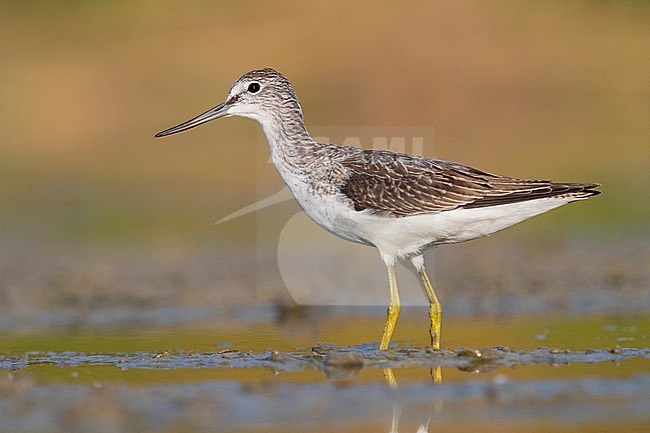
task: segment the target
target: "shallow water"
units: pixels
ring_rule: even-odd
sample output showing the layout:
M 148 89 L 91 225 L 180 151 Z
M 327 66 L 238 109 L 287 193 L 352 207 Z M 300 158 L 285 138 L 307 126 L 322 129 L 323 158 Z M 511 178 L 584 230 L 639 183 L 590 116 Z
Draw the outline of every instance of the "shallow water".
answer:
M 221 325 L 198 324 L 130 329 L 115 327 L 38 330 L 0 333 L 2 352 L 0 359 L 0 431 L 82 431 L 92 424 L 90 418 L 102 419 L 102 431 L 278 431 L 288 432 L 355 431 L 390 431 L 397 422 L 400 431 L 415 431 L 430 418 L 429 431 L 445 428 L 505 431 L 536 431 L 550 428 L 555 431 L 642 431 L 650 422 L 650 316 L 588 316 L 540 315 L 496 319 L 492 317 L 452 317 L 443 322 L 443 351 L 428 351 L 426 310 L 410 308 L 401 316 L 391 351 L 378 351 L 376 345 L 384 318 L 382 314 L 356 314 L 305 310 L 289 316 L 262 309 L 246 316 L 263 318 Z

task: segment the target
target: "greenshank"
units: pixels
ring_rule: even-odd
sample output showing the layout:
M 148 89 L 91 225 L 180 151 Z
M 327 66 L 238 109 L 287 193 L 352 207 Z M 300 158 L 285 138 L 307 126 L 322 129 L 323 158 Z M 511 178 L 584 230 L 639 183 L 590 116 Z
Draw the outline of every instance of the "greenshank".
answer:
M 306 214 L 322 228 L 344 239 L 377 248 L 388 272 L 389 298 L 387 317 L 379 348 L 388 349 L 401 307 L 394 267 L 398 260 L 409 260 L 417 271 L 429 302 L 430 338 L 433 349 L 440 349 L 442 308 L 426 271 L 423 253 L 426 249 L 440 245 L 458 243 L 486 236 L 529 218 L 571 202 L 599 194 L 597 183 L 556 183 L 545 180 L 522 179 L 492 174 L 458 163 L 386 151 L 373 150 L 316 142 L 308 133 L 303 119 L 302 108 L 292 86 L 283 75 L 268 67 L 246 73 L 234 82 L 225 101 L 192 119 L 156 134 L 160 137 L 184 131 L 220 117 L 239 116 L 255 119 L 260 123 L 269 142 L 272 160 L 282 178 Z

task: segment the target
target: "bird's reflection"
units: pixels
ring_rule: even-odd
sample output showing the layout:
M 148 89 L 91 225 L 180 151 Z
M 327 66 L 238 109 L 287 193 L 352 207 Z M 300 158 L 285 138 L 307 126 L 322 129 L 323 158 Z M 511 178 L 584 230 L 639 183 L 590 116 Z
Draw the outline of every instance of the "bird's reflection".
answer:
M 313 352 L 326 355 L 322 365 L 322 370 L 330 380 L 343 384 L 356 379 L 366 365 L 362 353 L 367 348 L 360 348 L 359 352 L 355 351 L 341 350 L 335 346 L 327 343 L 319 343 L 312 348 Z M 398 381 L 392 367 L 387 367 L 382 369 L 385 381 L 392 391 L 390 400 L 392 413 L 390 432 L 394 433 L 398 432 L 399 423 L 402 413 L 403 395 L 400 395 Z M 436 396 L 435 392 L 431 405 L 431 410 L 422 419 L 416 433 L 428 433 L 431 419 L 442 411 L 442 396 Z M 440 365 L 432 367 L 429 371 L 429 379 L 434 387 L 443 383 L 442 369 Z
M 402 409 L 402 405 L 399 396 L 395 393 L 391 401 L 392 409 L 392 416 L 390 433 L 397 433 Z M 398 384 L 392 368 L 385 368 L 383 371 L 386 382 L 390 388 L 396 391 L 398 390 Z M 442 384 L 442 373 L 440 365 L 430 369 L 430 374 L 432 381 L 436 384 Z M 416 433 L 429 433 L 429 426 L 432 415 L 428 415 L 421 423 Z M 435 399 L 433 402 L 433 412 L 436 414 L 442 411 L 442 399 Z

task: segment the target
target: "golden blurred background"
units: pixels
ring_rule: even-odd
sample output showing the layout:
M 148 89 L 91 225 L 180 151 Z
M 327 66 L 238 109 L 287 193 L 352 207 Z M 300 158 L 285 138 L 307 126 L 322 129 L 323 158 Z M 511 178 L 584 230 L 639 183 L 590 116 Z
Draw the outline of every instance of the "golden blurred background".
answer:
M 221 236 L 235 243 L 249 232 L 250 220 L 215 228 L 212 222 L 258 199 L 259 176 L 263 175 L 279 189 L 282 181 L 272 172 L 260 174 L 254 161 L 268 154 L 258 125 L 246 119 L 225 119 L 171 138 L 155 140 L 153 134 L 193 116 L 223 100 L 234 78 L 251 69 L 270 66 L 284 73 L 296 87 L 309 126 L 414 125 L 435 127 L 436 157 L 459 161 L 487 171 L 515 176 L 604 183 L 602 196 L 535 222 L 532 228 L 562 222 L 563 228 L 584 226 L 595 232 L 647 230 L 649 217 L 650 117 L 650 2 L 585 0 L 569 2 L 558 1 L 270 2 L 240 1 L 29 2 L 7 1 L 0 3 L 0 106 L 3 130 L 0 146 L 0 239 L 27 239 L 38 242 L 77 242 L 95 244 L 149 244 L 169 248 L 200 243 Z

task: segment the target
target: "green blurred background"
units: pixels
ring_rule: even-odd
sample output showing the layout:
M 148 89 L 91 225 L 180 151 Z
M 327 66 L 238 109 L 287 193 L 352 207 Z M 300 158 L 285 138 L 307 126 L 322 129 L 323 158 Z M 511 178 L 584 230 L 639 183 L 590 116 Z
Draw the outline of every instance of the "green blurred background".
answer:
M 271 66 L 288 76 L 300 96 L 307 123 L 315 126 L 428 125 L 436 129 L 436 157 L 459 161 L 493 172 L 516 176 L 602 182 L 604 195 L 535 222 L 530 228 L 561 224 L 569 229 L 582 226 L 595 232 L 647 231 L 649 218 L 650 142 L 650 3 L 637 1 L 490 1 L 396 2 L 112 1 L 29 2 L 7 1 L 0 3 L 0 106 L 3 129 L 0 144 L 0 240 L 46 244 L 143 245 L 174 249 L 229 238 L 227 245 L 250 242 L 251 219 L 231 222 L 225 229 L 211 223 L 257 199 L 260 174 L 281 187 L 280 177 L 271 172 L 261 174 L 251 162 L 267 152 L 257 125 L 246 119 L 228 119 L 164 140 L 154 140 L 153 135 L 222 101 L 235 77 L 253 68 Z

